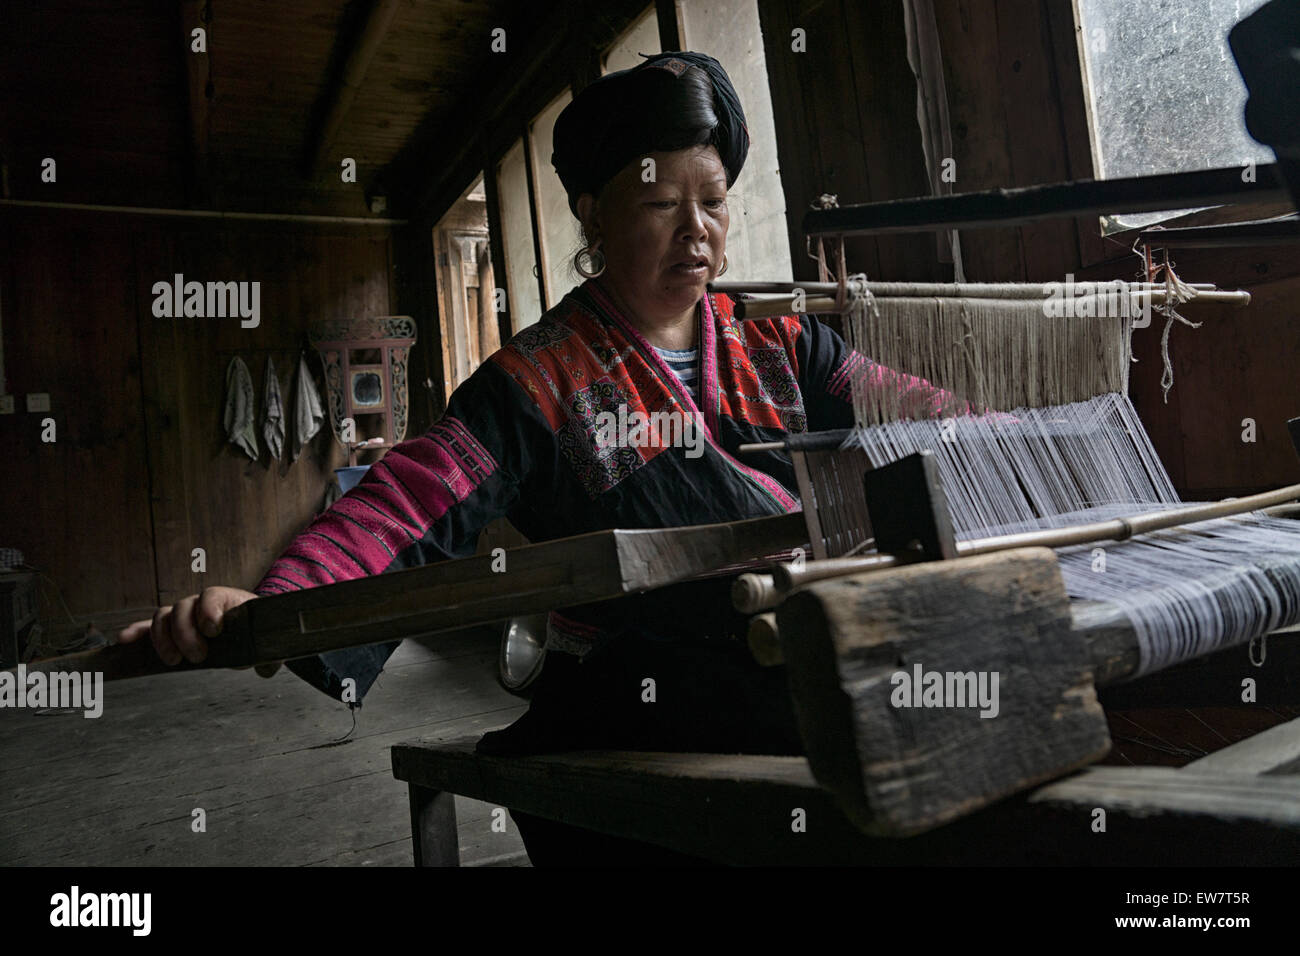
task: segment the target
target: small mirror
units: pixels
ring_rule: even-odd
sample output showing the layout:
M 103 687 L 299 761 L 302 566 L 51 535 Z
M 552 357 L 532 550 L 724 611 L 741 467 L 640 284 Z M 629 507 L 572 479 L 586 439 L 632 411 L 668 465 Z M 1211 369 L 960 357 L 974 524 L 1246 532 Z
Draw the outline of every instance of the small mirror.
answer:
M 381 377 L 377 372 L 354 372 L 352 376 L 352 401 L 354 406 L 371 407 L 383 404 L 383 389 Z

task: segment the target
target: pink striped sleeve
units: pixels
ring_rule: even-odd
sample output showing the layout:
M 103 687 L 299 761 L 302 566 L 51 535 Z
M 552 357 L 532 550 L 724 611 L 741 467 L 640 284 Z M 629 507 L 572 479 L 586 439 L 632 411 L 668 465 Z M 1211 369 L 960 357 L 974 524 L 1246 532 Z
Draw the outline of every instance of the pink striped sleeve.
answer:
M 380 573 L 392 566 L 405 549 L 424 538 L 432 527 L 495 472 L 498 466 L 489 452 L 458 419 L 446 417 L 422 436 L 397 446 L 371 468 L 361 482 L 301 532 L 268 571 L 256 590 L 263 595 L 281 593 Z

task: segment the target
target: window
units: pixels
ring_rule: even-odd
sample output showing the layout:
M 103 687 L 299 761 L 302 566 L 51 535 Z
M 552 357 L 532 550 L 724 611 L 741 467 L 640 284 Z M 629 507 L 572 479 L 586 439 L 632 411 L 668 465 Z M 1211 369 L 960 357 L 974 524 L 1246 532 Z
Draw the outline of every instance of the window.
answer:
M 532 217 L 527 178 L 525 147 L 522 137 L 507 152 L 498 165 L 496 183 L 505 267 L 508 306 L 514 333 L 535 323 L 543 313 L 533 238 Z
M 440 220 L 433 231 L 443 357 L 445 395 L 449 396 L 500 345 L 493 291 L 495 282 L 489 249 L 489 233 L 483 184 L 481 177 Z
M 783 281 L 792 279 L 792 265 L 785 212 L 785 199 L 780 180 L 774 121 L 756 0 L 677 0 L 678 20 L 685 48 L 707 52 L 722 64 L 736 89 L 744 109 L 752 145 L 743 172 L 729 195 L 730 225 L 727 241 L 728 270 L 724 280 Z
M 1099 178 L 1115 178 L 1272 162 L 1271 151 L 1254 141 L 1245 130 L 1243 112 L 1247 93 L 1226 40 L 1231 27 L 1263 4 L 1263 0 L 1078 0 L 1082 46 L 1093 127 L 1094 155 Z M 1111 217 L 1104 225 L 1107 232 L 1144 225 L 1178 214 L 1171 212 Z
M 654 7 L 650 7 L 610 48 L 604 56 L 602 72 L 608 73 L 631 68 L 640 64 L 644 59 L 641 54 L 652 55 L 661 51 L 658 23 Z
M 566 91 L 543 110 L 530 125 L 529 138 L 537 207 L 535 211 L 542 258 L 541 267 L 546 309 L 553 307 L 578 281 L 572 265 L 572 256 L 581 246 L 581 235 L 577 221 L 569 209 L 567 196 L 551 164 L 554 125 L 559 115 L 572 99 L 571 93 Z

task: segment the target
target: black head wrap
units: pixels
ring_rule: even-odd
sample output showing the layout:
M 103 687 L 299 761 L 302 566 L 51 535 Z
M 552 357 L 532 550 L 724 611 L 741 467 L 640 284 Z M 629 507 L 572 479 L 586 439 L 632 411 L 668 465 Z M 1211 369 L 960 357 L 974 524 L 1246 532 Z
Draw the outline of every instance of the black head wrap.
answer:
M 655 55 L 633 68 L 608 74 L 583 89 L 561 113 L 554 127 L 552 163 L 568 195 L 570 208 L 577 216 L 576 201 L 584 193 L 598 195 L 602 187 L 633 159 L 657 151 L 671 151 L 697 145 L 713 145 L 717 149 L 731 186 L 739 175 L 748 152 L 749 136 L 739 98 L 722 66 L 710 56 L 691 52 L 669 52 Z M 681 85 L 693 66 L 702 71 L 712 89 L 712 109 L 692 116 L 684 109 Z

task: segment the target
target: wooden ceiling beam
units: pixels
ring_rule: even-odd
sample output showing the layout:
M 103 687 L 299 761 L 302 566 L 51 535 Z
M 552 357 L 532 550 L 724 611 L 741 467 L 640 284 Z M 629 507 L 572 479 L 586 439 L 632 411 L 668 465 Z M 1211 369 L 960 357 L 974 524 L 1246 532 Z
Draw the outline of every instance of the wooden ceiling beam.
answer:
M 677 3 L 673 0 L 656 0 L 655 5 L 661 48 L 665 51 L 682 51 L 683 47 Z
M 432 122 L 433 116 L 426 116 L 404 150 L 383 174 L 390 198 L 397 196 L 402 215 L 436 217 L 455 201 L 471 180 L 483 157 L 499 158 L 534 115 L 593 64 L 598 72 L 599 52 L 615 41 L 648 4 L 643 0 L 605 0 L 601 4 L 589 0 L 576 6 L 559 3 L 533 6 L 529 20 L 511 27 L 510 36 L 528 36 L 530 43 L 497 71 L 498 81 L 455 113 Z M 448 130 L 458 131 L 455 137 L 446 136 Z M 449 142 L 459 143 L 449 151 Z
M 322 121 L 309 135 L 305 153 L 307 157 L 306 174 L 312 178 L 319 172 L 364 79 L 371 63 L 393 22 L 402 0 L 375 0 L 364 23 L 357 32 L 338 80 L 329 91 L 322 111 Z

